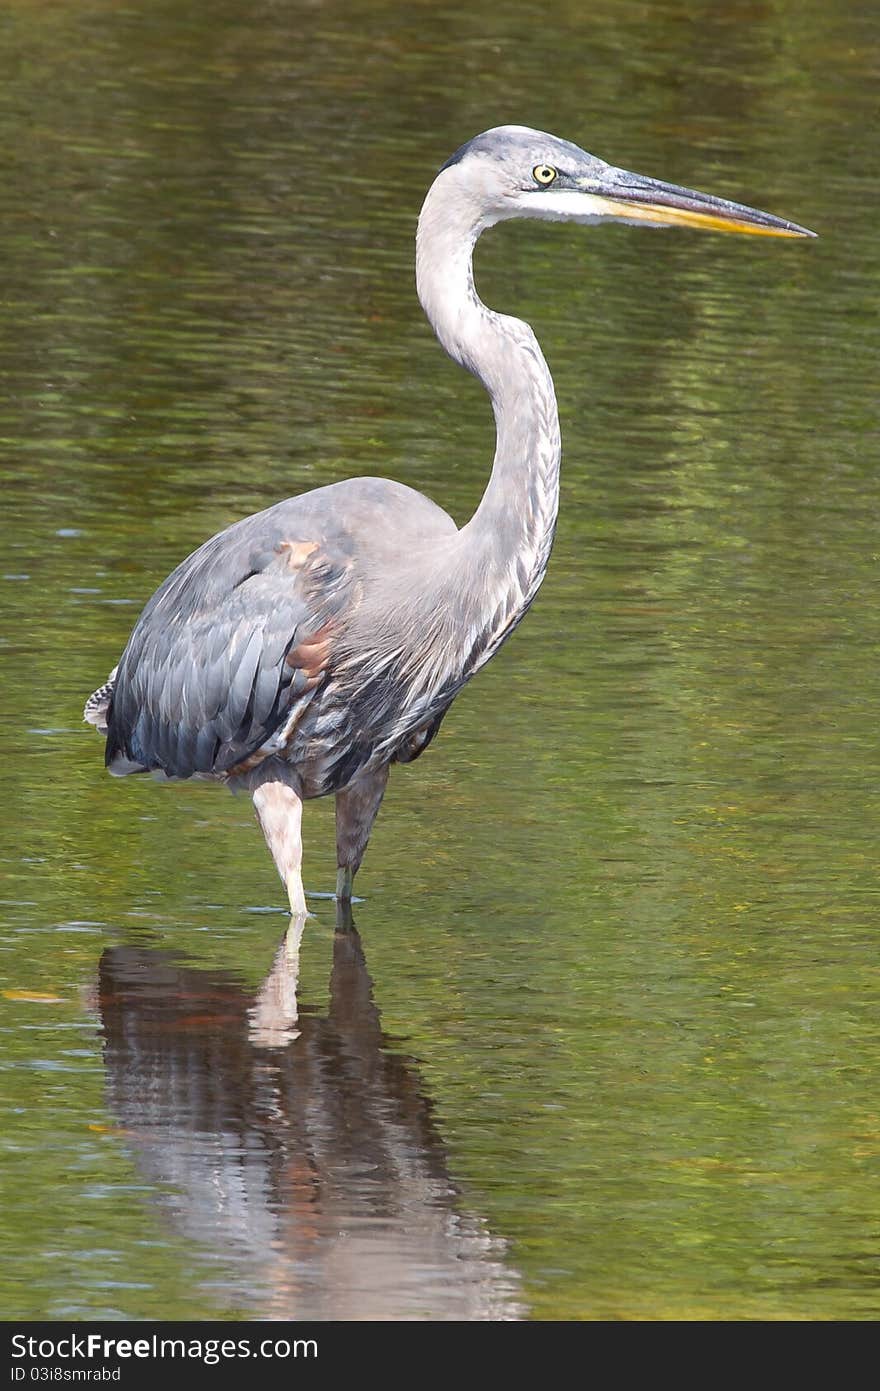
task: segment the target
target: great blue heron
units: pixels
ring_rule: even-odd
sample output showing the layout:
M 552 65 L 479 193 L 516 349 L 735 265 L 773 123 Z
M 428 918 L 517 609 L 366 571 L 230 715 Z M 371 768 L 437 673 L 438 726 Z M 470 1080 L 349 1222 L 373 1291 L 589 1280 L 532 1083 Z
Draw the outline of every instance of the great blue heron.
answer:
M 302 800 L 336 793 L 337 897 L 348 900 L 394 762 L 411 762 L 428 746 L 455 696 L 509 636 L 527 611 L 544 577 L 556 525 L 561 447 L 555 394 L 549 370 L 530 326 L 486 308 L 474 288 L 471 253 L 482 231 L 511 218 L 665 224 L 786 237 L 813 236 L 807 229 L 752 208 L 620 170 L 552 135 L 514 125 L 484 132 L 461 147 L 441 169 L 426 196 L 417 227 L 416 278 L 421 304 L 445 351 L 480 380 L 492 399 L 497 435 L 492 474 L 475 515 L 461 529 L 436 503 L 401 483 L 375 478 L 353 478 L 307 492 L 236 523 L 203 544 L 170 575 L 145 606 L 116 669 L 86 704 L 85 718 L 107 735 L 106 764 L 114 775 L 151 771 L 177 778 L 208 776 L 248 790 L 294 914 L 306 912 L 301 875 Z

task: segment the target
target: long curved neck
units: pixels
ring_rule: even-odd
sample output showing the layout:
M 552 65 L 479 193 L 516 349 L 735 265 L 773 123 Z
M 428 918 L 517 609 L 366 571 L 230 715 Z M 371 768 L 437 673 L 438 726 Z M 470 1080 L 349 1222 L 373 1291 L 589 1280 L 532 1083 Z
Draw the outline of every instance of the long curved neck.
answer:
M 448 354 L 478 378 L 490 394 L 496 423 L 496 449 L 490 480 L 475 514 L 459 534 L 465 560 L 478 568 L 483 608 L 493 613 L 501 606 L 503 628 L 495 642 L 488 634 L 485 661 L 532 601 L 546 570 L 558 512 L 561 445 L 555 394 L 550 373 L 534 334 L 526 323 L 490 311 L 478 297 L 473 283 L 472 258 L 475 242 L 487 223 L 467 216 L 460 203 L 450 212 L 450 200 L 444 199 L 442 175 L 429 191 L 420 216 L 417 237 L 417 289 L 424 311 Z

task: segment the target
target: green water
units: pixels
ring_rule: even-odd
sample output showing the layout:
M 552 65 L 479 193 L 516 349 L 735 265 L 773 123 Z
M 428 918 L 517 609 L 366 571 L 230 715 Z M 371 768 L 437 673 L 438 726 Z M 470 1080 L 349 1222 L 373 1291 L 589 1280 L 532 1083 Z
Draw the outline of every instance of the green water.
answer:
M 0 18 L 2 303 L 0 307 L 2 918 L 0 933 L 1 1313 L 6 1317 L 198 1317 L 876 1318 L 880 1309 L 876 1222 L 880 1148 L 876 830 L 880 818 L 877 401 L 876 6 L 807 3 L 387 4 L 168 0 L 132 5 L 11 1 Z M 424 490 L 463 520 L 478 500 L 492 452 L 491 415 L 479 387 L 441 355 L 411 287 L 414 221 L 432 171 L 469 135 L 505 120 L 545 127 L 627 167 L 759 205 L 819 230 L 815 244 L 533 224 L 501 227 L 480 243 L 476 272 L 484 299 L 533 323 L 557 381 L 565 446 L 561 525 L 548 579 L 527 622 L 455 706 L 429 754 L 394 777 L 359 881 L 358 938 L 334 938 L 333 904 L 318 897 L 300 950 L 298 1038 L 267 1041 L 253 1020 L 285 926 L 283 896 L 248 806 L 213 787 L 110 781 L 81 703 L 115 662 L 140 606 L 172 566 L 212 531 L 283 496 L 354 473 L 388 473 Z M 306 890 L 329 891 L 334 881 L 331 805 L 306 808 Z

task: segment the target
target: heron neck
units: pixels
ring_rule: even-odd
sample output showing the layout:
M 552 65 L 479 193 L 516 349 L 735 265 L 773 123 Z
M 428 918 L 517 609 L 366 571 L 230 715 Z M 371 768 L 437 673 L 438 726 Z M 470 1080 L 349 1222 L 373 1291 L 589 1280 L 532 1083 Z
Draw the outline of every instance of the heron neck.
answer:
M 490 396 L 496 421 L 496 448 L 490 479 L 477 510 L 458 535 L 468 560 L 478 566 L 486 602 L 516 610 L 513 621 L 525 611 L 540 586 L 547 565 L 557 518 L 561 445 L 555 394 L 550 373 L 534 334 L 527 324 L 487 309 L 475 291 L 472 268 L 473 248 L 485 224 L 455 225 L 436 183 L 428 195 L 420 217 L 417 241 L 417 286 L 421 304 L 439 339 L 450 356 L 479 379 Z

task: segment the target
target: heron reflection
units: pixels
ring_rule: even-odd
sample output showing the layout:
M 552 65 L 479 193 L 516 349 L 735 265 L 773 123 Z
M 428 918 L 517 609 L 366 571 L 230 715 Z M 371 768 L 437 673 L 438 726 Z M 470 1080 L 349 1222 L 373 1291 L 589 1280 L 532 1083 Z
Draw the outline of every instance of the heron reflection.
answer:
M 506 1262 L 504 1242 L 490 1235 L 482 1219 L 466 1210 L 449 1175 L 446 1153 L 414 1062 L 393 1050 L 381 1027 L 360 939 L 344 905 L 338 907 L 328 1010 L 319 1013 L 297 1007 L 299 944 L 304 918 L 293 918 L 260 991 L 249 993 L 233 973 L 196 966 L 174 952 L 137 946 L 110 947 L 101 957 L 98 986 L 109 1107 L 135 1151 L 138 1167 L 157 1187 L 174 1228 L 198 1247 L 213 1267 L 205 1288 L 221 1305 L 264 1318 L 367 1319 L 508 1319 L 520 1316 L 516 1275 Z

